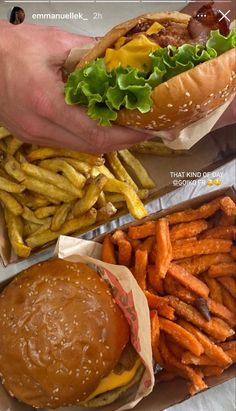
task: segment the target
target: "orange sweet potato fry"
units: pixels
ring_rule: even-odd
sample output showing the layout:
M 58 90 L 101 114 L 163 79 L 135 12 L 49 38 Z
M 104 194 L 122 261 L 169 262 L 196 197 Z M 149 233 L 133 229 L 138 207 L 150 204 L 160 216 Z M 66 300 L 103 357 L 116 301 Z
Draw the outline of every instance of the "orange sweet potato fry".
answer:
M 196 256 L 188 258 L 178 261 L 178 265 L 180 265 L 187 270 L 190 274 L 194 275 L 198 275 L 208 270 L 208 269 L 211 265 L 218 264 L 224 262 L 232 262 L 232 257 L 230 254 L 224 253 L 215 253 L 213 254 Z
M 232 246 L 231 253 L 231 255 L 234 261 L 236 260 L 236 246 Z
M 154 221 L 149 221 L 141 225 L 135 226 L 130 226 L 128 229 L 128 236 L 132 239 L 140 239 L 155 235 L 156 226 L 156 222 Z
M 119 265 L 123 265 L 127 267 L 130 267 L 132 253 L 132 249 L 131 245 L 128 240 L 124 239 L 120 239 L 118 243 L 118 263 Z
M 208 356 L 204 354 L 200 356 L 197 356 L 193 354 L 190 352 L 185 352 L 182 357 L 181 361 L 183 364 L 192 365 L 209 365 L 213 366 L 215 365 L 213 360 L 208 357 Z
M 216 265 L 211 265 L 208 271 L 208 276 L 211 277 L 216 278 L 214 277 L 232 276 L 236 276 L 236 262 L 231 262 L 233 263 L 223 263 Z
M 222 284 L 233 297 L 236 298 L 236 280 L 231 277 L 218 277 L 218 281 Z
M 171 353 L 166 344 L 165 339 L 163 333 L 161 333 L 160 338 L 160 352 L 166 366 L 165 368 L 170 367 L 175 369 L 178 374 L 191 381 L 192 383 L 191 389 L 191 393 L 195 393 L 204 389 L 207 388 L 207 387 L 199 373 L 198 373 L 191 367 L 183 364 Z
M 149 253 L 151 252 L 155 239 L 155 237 L 153 236 L 149 236 L 151 237 L 147 237 L 138 247 L 139 250 L 145 250 Z
M 163 279 L 158 276 L 156 272 L 155 266 L 153 265 L 148 265 L 148 281 L 149 283 L 153 288 L 156 291 L 160 294 L 162 295 L 164 293 L 163 286 Z
M 156 223 L 156 237 L 157 249 L 155 265 L 156 270 L 157 274 L 160 278 L 164 278 L 167 272 L 168 267 L 170 262 L 172 258 L 172 248 L 170 238 L 169 230 L 169 226 L 168 222 L 166 218 L 160 218 Z
M 230 349 L 226 351 L 227 355 L 231 358 L 232 362 L 232 363 L 236 363 L 236 350 L 234 349 Z
M 218 222 L 218 226 L 222 227 L 235 225 L 235 218 L 236 220 L 235 216 L 228 216 L 227 214 L 223 213 L 220 218 Z
M 189 242 L 185 244 L 174 246 L 172 251 L 173 255 L 173 260 L 182 259 L 182 258 L 191 257 L 195 255 L 209 254 L 218 253 L 229 253 L 231 250 L 232 243 L 230 240 L 214 239 L 205 239 L 197 241 Z
M 141 244 L 141 240 L 136 239 L 132 239 L 128 237 L 127 238 L 131 245 L 133 250 L 135 251 L 138 247 L 139 248 L 142 243 Z
M 207 274 L 205 274 L 202 276 L 208 287 L 210 291 L 209 297 L 216 302 L 221 304 L 223 303 L 222 294 L 222 288 L 215 278 L 209 278 Z
M 160 365 L 162 365 L 162 361 L 159 350 L 159 339 L 160 335 L 159 318 L 156 310 L 151 310 L 150 313 L 151 333 L 151 342 L 153 357 L 156 363 Z
M 169 266 L 168 270 L 168 274 L 187 288 L 191 290 L 197 294 L 198 295 L 204 298 L 207 298 L 209 293 L 209 289 L 204 282 L 203 282 L 196 277 L 190 274 L 182 267 L 177 265 L 178 264 L 171 263 Z
M 180 245 L 185 244 L 188 242 L 190 242 L 197 241 L 197 237 L 195 236 L 196 237 L 192 237 L 180 239 L 173 241 L 172 242 L 172 246 L 176 245 Z
M 220 201 L 220 197 L 212 201 L 203 205 L 196 209 L 190 209 L 183 211 L 177 212 L 167 216 L 170 225 L 175 224 L 187 222 L 207 218 L 214 214 L 216 211 L 220 209 Z
M 116 264 L 116 258 L 115 254 L 114 245 L 111 240 L 111 235 L 109 234 L 105 236 L 102 247 L 102 261 L 112 264 Z
M 142 290 L 145 290 L 146 288 L 146 278 L 147 272 L 148 258 L 148 254 L 147 250 L 143 250 L 137 249 L 135 253 L 135 261 L 134 272 L 134 276 L 139 285 Z
M 160 327 L 160 329 L 171 336 L 177 343 L 197 356 L 200 356 L 203 352 L 204 350 L 202 346 L 194 336 L 182 327 L 174 322 L 160 317 L 159 321 Z
M 164 288 L 166 293 L 177 297 L 185 302 L 189 304 L 193 304 L 196 298 L 196 294 L 184 287 L 179 283 L 172 278 L 169 274 L 167 274 L 164 280 Z
M 236 227 L 232 225 L 230 226 L 220 227 L 218 226 L 205 231 L 205 232 L 201 234 L 201 238 L 204 239 L 216 239 L 235 240 L 236 238 Z
M 230 341 L 222 343 L 220 345 L 224 351 L 233 350 L 235 350 L 236 352 L 236 340 L 232 340 L 234 341 Z
M 118 245 L 119 241 L 122 240 L 126 239 L 127 237 L 126 233 L 120 229 L 116 230 L 113 234 L 112 233 L 111 240 L 113 243 Z
M 224 368 L 217 366 L 201 366 L 201 371 L 203 372 L 204 376 L 208 377 L 219 376 L 223 373 L 224 369 Z
M 182 318 L 196 325 L 218 341 L 223 341 L 234 334 L 234 331 L 222 320 L 218 318 L 213 317 L 208 321 L 202 316 L 196 308 L 179 300 L 178 298 L 171 296 L 167 296 L 171 306 L 175 309 L 176 314 Z
M 226 214 L 229 216 L 236 216 L 236 205 L 234 201 L 228 196 L 224 197 L 220 200 L 220 206 L 221 208 L 224 212 Z
M 226 307 L 224 305 L 217 302 L 210 298 L 208 298 L 207 301 L 208 307 L 211 313 L 216 316 L 222 319 L 226 322 L 232 327 L 234 327 L 236 324 L 236 314 L 232 312 Z
M 161 297 L 157 295 L 150 292 L 151 291 L 146 290 L 145 293 L 146 299 L 147 297 L 148 304 L 150 309 L 159 310 L 159 308 L 164 306 L 168 305 L 168 299 L 165 297 Z
M 172 353 L 175 357 L 181 361 L 182 356 L 185 351 L 183 347 L 182 347 L 177 343 L 176 342 L 170 335 L 166 334 L 165 335 L 166 343 L 168 348 Z
M 164 305 L 158 308 L 158 313 L 159 315 L 172 321 L 175 320 L 175 310 L 169 305 Z
M 215 365 L 220 366 L 225 368 L 231 364 L 231 360 L 221 347 L 217 345 L 204 334 L 197 328 L 191 324 L 183 320 L 179 320 L 178 323 L 183 327 L 194 335 L 202 345 L 204 349 L 205 354 L 213 361 L 214 361 Z
M 196 236 L 200 233 L 208 228 L 208 226 L 207 222 L 203 219 L 199 220 L 198 220 L 187 223 L 183 223 L 175 225 L 170 229 L 170 238 L 172 242 L 176 240 L 192 237 Z
M 221 290 L 223 302 L 223 305 L 229 309 L 232 313 L 236 313 L 236 299 L 223 287 L 222 286 Z

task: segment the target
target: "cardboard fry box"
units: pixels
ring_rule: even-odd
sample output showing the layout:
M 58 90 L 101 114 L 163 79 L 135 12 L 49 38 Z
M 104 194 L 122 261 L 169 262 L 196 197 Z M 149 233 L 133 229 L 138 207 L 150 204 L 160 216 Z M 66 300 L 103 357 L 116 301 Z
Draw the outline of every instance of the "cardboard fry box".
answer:
M 186 381 L 180 378 L 170 382 L 160 383 L 156 385 L 150 395 L 143 399 L 134 409 L 138 411 L 161 411 L 173 405 L 183 401 L 189 398 Z M 97 261 L 90 257 L 92 255 L 98 258 L 100 254 L 101 248 L 100 244 L 104 238 L 104 234 L 95 238 L 96 243 L 73 238 L 62 236 L 58 243 L 57 252 L 60 258 L 71 259 L 74 261 L 79 258 L 83 261 L 92 262 Z M 236 201 L 236 191 L 235 187 L 226 187 L 226 188 L 202 195 L 192 199 L 188 199 L 164 210 L 152 213 L 142 221 L 136 221 L 123 225 L 117 225 L 113 231 L 119 227 L 124 230 L 131 225 L 138 225 L 148 220 L 161 218 L 168 214 L 175 212 L 184 210 L 188 208 L 195 208 L 220 196 L 224 195 L 228 195 Z M 21 404 L 7 394 L 4 389 L 0 385 L 0 411 L 29 411 L 34 409 Z M 235 377 L 235 367 L 231 365 L 221 376 L 217 377 L 205 378 L 209 389 L 215 386 L 223 383 Z M 114 404 L 101 409 L 108 411 L 114 411 Z M 71 411 L 83 411 L 78 407 L 72 407 Z M 71 408 L 60 408 L 59 411 L 69 411 Z M 79 247 L 81 257 L 76 256 Z M 100 262 L 99 265 L 104 266 L 107 264 Z M 123 271 L 123 266 L 119 268 Z M 4 286 L 3 282 L 0 289 Z M 121 409 L 127 409 L 125 406 Z M 183 199 L 187 198 L 184 195 Z M 201 395 L 201 391 L 200 393 L 196 395 Z M 45 409 L 40 411 L 46 411 Z M 116 409 L 120 406 L 119 404 Z M 85 255 L 88 257 L 83 257 Z

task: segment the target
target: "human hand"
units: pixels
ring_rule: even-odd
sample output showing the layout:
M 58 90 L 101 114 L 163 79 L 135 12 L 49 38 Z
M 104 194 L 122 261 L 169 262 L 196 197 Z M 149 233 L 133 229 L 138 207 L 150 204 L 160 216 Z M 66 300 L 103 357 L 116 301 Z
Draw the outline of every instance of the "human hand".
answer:
M 77 106 L 67 106 L 64 101 L 64 88 L 61 69 L 72 47 L 82 47 L 92 42 L 96 43 L 95 39 L 65 32 L 57 28 L 44 26 L 23 24 L 14 26 L 4 21 L 0 21 L 1 36 L 0 41 L 0 124 L 9 129 L 13 134 L 26 142 L 55 146 L 68 147 L 81 151 L 102 153 L 131 145 L 144 140 L 148 136 L 141 132 L 118 126 L 106 127 L 99 126 L 86 115 L 85 109 Z

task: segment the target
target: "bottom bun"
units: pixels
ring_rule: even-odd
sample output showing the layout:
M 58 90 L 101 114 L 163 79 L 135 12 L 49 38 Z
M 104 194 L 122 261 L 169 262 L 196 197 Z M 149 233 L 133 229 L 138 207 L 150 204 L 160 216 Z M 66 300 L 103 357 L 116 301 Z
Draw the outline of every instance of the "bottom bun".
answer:
M 134 378 L 128 384 L 124 386 L 104 393 L 84 403 L 78 405 L 85 407 L 103 407 L 112 403 L 119 399 L 122 396 L 124 399 L 128 397 L 135 389 L 139 383 L 143 375 L 144 370 L 144 366 L 142 364 L 137 371 L 137 372 Z

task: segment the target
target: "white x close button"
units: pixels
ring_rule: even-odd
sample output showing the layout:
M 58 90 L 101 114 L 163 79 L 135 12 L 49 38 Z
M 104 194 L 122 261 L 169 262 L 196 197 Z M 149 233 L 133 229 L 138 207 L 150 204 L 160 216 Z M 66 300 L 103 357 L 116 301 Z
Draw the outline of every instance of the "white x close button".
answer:
M 222 19 L 223 21 L 223 18 L 226 18 L 230 23 L 230 19 L 226 16 L 232 11 L 230 10 L 229 10 L 225 13 L 223 13 L 220 9 L 219 11 L 222 15 L 223 16 L 219 19 L 219 23 Z

